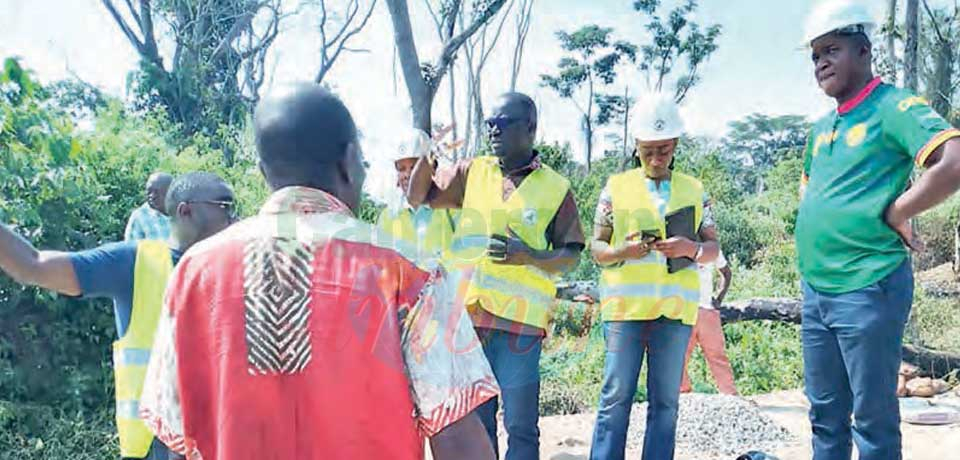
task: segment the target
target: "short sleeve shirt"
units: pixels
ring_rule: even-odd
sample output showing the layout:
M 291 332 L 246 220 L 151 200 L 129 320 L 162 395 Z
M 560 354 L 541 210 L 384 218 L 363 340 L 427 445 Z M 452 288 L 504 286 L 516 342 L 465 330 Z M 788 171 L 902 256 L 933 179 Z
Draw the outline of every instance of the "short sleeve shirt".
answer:
M 155 210 L 146 203 L 145 203 L 131 213 L 124 235 L 124 241 L 149 240 L 165 240 L 169 238 L 171 232 L 169 218 L 165 215 Z
M 804 280 L 817 290 L 828 293 L 843 293 L 858 290 L 881 280 L 903 263 L 908 253 L 897 233 L 883 220 L 884 211 L 907 187 L 914 165 L 923 165 L 931 154 L 945 142 L 960 135 L 921 98 L 901 89 L 882 83 L 877 78 L 860 95 L 815 123 L 804 156 L 804 195 L 800 204 L 796 229 L 799 268 Z
M 613 228 L 613 210 L 612 197 L 608 183 L 603 189 L 599 198 L 594 218 L 595 226 L 608 227 Z M 656 181 L 647 178 L 645 183 L 661 215 L 664 215 L 671 196 L 671 183 L 669 180 L 661 182 L 658 188 Z M 713 214 L 710 198 L 708 193 L 704 190 L 703 200 L 704 206 L 704 210 L 701 224 L 701 228 L 707 228 L 715 226 L 715 220 Z
M 356 219 L 348 207 L 336 198 L 316 189 L 289 186 L 274 193 L 259 213 L 192 247 L 171 278 L 140 405 L 142 418 L 164 444 L 188 458 L 228 458 L 234 460 L 272 458 L 315 460 L 334 458 L 365 460 L 385 458 L 407 459 L 422 458 L 423 436 L 432 436 L 462 418 L 500 391 L 467 315 L 457 303 L 456 285 L 439 270 L 427 272 L 392 247 L 384 246 L 377 229 Z
M 672 191 L 672 184 L 670 180 L 656 181 L 645 177 L 644 183 L 661 216 L 666 214 Z M 613 228 L 614 224 L 613 209 L 613 199 L 608 182 L 602 191 L 596 209 L 594 223 L 595 227 L 602 227 Z M 704 190 L 703 199 L 703 214 L 700 229 L 714 227 L 715 225 L 709 194 Z M 653 251 L 652 255 L 656 263 L 664 264 L 668 261 L 660 251 Z
M 114 311 L 118 337 L 122 337 L 129 325 L 132 308 L 135 263 L 138 243 L 134 241 L 107 244 L 90 250 L 70 254 L 70 258 L 84 298 L 111 298 L 114 302 Z M 177 263 L 182 253 L 171 248 L 173 263 Z
M 700 283 L 700 307 L 707 309 L 715 309 L 713 305 L 714 291 L 714 271 L 728 267 L 728 263 L 721 249 L 718 255 L 717 259 L 713 262 L 705 264 L 698 264 L 698 272 Z

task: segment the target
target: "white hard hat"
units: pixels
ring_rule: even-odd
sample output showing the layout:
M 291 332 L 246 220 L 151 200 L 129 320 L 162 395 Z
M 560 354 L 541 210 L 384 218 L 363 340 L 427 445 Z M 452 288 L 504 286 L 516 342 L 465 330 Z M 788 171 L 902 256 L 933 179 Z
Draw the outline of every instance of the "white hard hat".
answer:
M 429 135 L 421 129 L 411 128 L 405 132 L 401 141 L 389 155 L 390 159 L 395 162 L 400 160 L 420 157 L 428 153 L 432 147 L 432 141 Z
M 672 97 L 659 93 L 652 93 L 645 97 L 641 98 L 634 111 L 632 127 L 633 135 L 638 141 L 655 141 L 679 138 L 682 134 L 684 129 L 678 106 Z
M 818 38 L 834 32 L 863 33 L 869 38 L 876 27 L 877 23 L 866 5 L 859 1 L 851 0 L 825 0 L 816 6 L 808 18 L 806 23 L 803 46 L 808 47 Z

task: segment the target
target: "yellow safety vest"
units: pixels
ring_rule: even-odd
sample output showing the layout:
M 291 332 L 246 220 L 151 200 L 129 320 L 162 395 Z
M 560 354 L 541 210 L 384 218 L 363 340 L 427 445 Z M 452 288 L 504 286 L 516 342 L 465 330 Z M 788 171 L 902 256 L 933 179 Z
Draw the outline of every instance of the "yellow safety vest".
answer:
M 662 317 L 681 321 L 685 324 L 692 325 L 696 323 L 699 300 L 699 278 L 695 265 L 669 275 L 665 261 L 652 252 L 640 260 L 632 260 L 602 270 L 600 286 L 602 315 L 605 321 L 652 320 Z M 637 232 L 650 231 L 658 233 L 662 238 L 666 238 L 665 221 L 645 184 L 646 179 L 641 167 L 610 177 L 608 187 L 612 201 L 614 226 L 610 245 L 616 247 L 624 245 L 627 236 Z M 695 207 L 695 227 L 700 228 L 703 211 L 703 186 L 696 178 L 673 171 L 671 181 L 671 195 L 667 208 L 666 214 L 690 206 Z
M 116 393 L 116 416 L 122 457 L 144 458 L 148 454 L 154 435 L 139 418 L 139 402 L 154 340 L 154 336 L 160 317 L 165 289 L 173 267 L 170 249 L 166 242 L 145 240 L 139 242 L 135 262 L 133 296 L 130 323 L 123 337 L 113 344 L 113 353 Z
M 495 265 L 486 254 L 490 236 L 496 234 L 507 235 L 508 228 L 534 250 L 545 250 L 551 248 L 545 233 L 569 190 L 569 181 L 545 165 L 529 174 L 507 200 L 503 200 L 503 176 L 497 158 L 490 156 L 476 157 L 470 166 L 462 209 L 453 244 L 447 259 L 452 276 L 468 276 L 464 299 L 467 306 L 477 305 L 498 317 L 541 328 L 546 328 L 556 292 L 554 277 L 534 266 Z
M 426 259 L 440 260 L 453 241 L 457 211 L 448 209 L 433 210 L 427 208 L 416 211 L 405 209 L 396 214 L 389 209 L 384 209 L 380 215 L 377 222 L 378 227 L 398 242 L 397 246 L 404 244 L 412 248 L 416 257 L 422 262 Z M 429 223 L 418 229 L 414 220 L 414 212 L 430 212 Z

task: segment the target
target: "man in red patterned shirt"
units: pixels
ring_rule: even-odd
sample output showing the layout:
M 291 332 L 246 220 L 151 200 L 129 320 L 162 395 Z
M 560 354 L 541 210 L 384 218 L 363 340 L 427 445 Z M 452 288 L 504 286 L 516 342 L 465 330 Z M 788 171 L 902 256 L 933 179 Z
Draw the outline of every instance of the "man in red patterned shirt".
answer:
M 493 448 L 473 410 L 499 392 L 467 315 L 456 313 L 455 287 L 445 287 L 441 270 L 426 272 L 392 248 L 391 239 L 355 218 L 365 174 L 351 114 L 338 98 L 317 86 L 304 86 L 286 96 L 265 101 L 257 108 L 255 124 L 261 169 L 273 193 L 258 215 L 239 223 L 187 253 L 172 276 L 141 403 L 141 416 L 162 441 L 191 460 L 423 459 L 424 437 L 429 437 L 435 459 L 493 459 Z

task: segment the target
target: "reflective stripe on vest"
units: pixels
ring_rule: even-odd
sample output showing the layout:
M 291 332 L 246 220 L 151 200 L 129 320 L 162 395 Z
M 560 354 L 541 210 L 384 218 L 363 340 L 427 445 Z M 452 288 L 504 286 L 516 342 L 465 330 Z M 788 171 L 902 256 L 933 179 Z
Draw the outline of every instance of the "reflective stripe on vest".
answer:
M 666 264 L 651 254 L 642 259 L 629 261 L 620 265 L 603 269 L 600 282 L 601 310 L 605 321 L 652 320 L 662 317 L 681 321 L 685 324 L 692 325 L 696 322 L 699 300 L 699 278 L 695 265 L 673 274 L 668 273 Z M 662 238 L 666 236 L 665 221 L 656 206 L 646 185 L 643 170 L 638 168 L 610 177 L 608 184 L 612 200 L 614 225 L 611 245 L 615 247 L 623 246 L 628 235 L 645 231 L 657 232 Z M 666 214 L 692 205 L 695 209 L 695 226 L 699 229 L 703 211 L 703 187 L 699 181 L 689 176 L 674 172 L 671 179 L 671 195 Z
M 503 176 L 496 157 L 487 156 L 475 158 L 470 167 L 463 204 L 454 240 L 447 261 L 451 271 L 460 271 L 459 275 L 469 280 L 465 295 L 465 305 L 478 305 L 495 316 L 544 329 L 549 321 L 549 312 L 555 300 L 556 290 L 554 277 L 534 266 L 515 266 L 494 264 L 486 254 L 490 236 L 495 234 L 507 235 L 508 228 L 533 249 L 546 250 L 550 246 L 546 236 L 547 229 L 569 190 L 569 181 L 545 165 L 529 174 L 504 202 L 503 197 Z
M 139 402 L 150 357 L 155 331 L 159 321 L 166 284 L 173 267 L 170 249 L 165 242 L 145 240 L 138 243 L 134 274 L 133 298 L 130 323 L 124 336 L 113 344 L 113 352 L 116 393 L 116 416 L 122 457 L 144 458 L 148 454 L 154 436 L 138 417 Z

